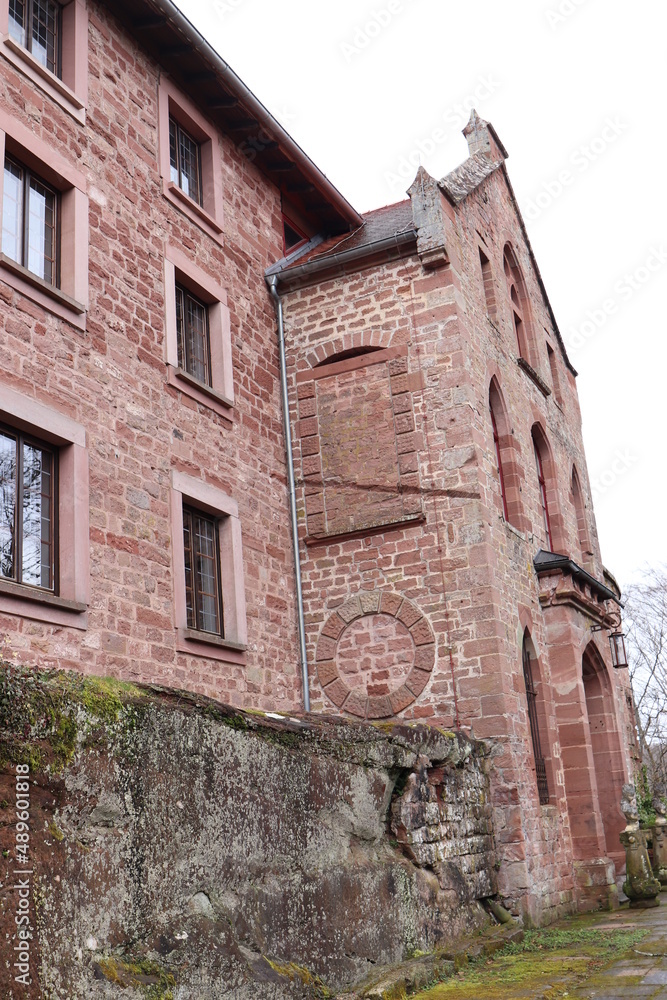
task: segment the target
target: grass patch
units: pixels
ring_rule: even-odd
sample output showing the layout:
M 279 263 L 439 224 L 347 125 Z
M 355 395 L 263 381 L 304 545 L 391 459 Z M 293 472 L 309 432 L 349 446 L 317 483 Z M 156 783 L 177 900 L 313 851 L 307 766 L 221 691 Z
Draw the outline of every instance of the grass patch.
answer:
M 536 989 L 543 988 L 539 995 L 552 1000 L 563 997 L 578 984 L 630 949 L 650 932 L 647 928 L 598 929 L 589 917 L 581 917 L 556 926 L 527 931 L 522 942 L 508 944 L 491 959 L 481 958 L 465 966 L 454 978 L 414 995 L 414 1000 L 484 1000 L 516 1000 L 533 996 Z

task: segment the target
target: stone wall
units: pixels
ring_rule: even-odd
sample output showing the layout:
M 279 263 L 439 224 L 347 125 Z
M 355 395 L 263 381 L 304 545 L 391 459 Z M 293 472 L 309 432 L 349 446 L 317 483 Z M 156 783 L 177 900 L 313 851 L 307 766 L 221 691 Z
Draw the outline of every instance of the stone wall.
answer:
M 178 999 L 300 997 L 308 983 L 340 988 L 359 981 L 377 965 L 400 961 L 416 951 L 428 951 L 489 922 L 480 900 L 495 893 L 494 854 L 486 774 L 491 748 L 453 734 L 422 726 L 353 724 L 341 719 L 248 714 L 166 690 L 124 689 L 63 679 L 46 689 L 53 711 L 47 724 L 24 728 L 20 717 L 13 720 L 15 739 L 0 731 L 0 754 L 31 762 L 30 915 L 37 936 L 31 947 L 32 993 L 13 983 L 8 964 L 0 965 L 0 993 L 9 999 L 46 997 L 79 1000 L 122 996 L 141 997 L 140 985 L 171 984 Z M 0 881 L 10 887 L 16 865 L 13 821 L 15 766 L 7 765 L 1 780 L 0 842 L 4 851 Z M 15 944 L 15 893 L 0 894 L 0 935 Z M 28 696 L 41 717 L 39 688 Z

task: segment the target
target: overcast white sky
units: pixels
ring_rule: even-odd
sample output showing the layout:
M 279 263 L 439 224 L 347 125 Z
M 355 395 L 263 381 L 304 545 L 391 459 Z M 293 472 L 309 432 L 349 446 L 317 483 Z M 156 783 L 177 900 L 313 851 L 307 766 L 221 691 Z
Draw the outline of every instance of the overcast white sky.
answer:
M 529 0 L 470 0 L 463 4 L 433 0 L 379 0 L 375 2 L 282 0 L 176 0 L 180 8 L 356 208 L 363 211 L 402 199 L 420 161 L 437 178 L 465 159 L 468 147 L 460 133 L 473 102 L 481 116 L 492 122 L 510 154 L 508 167 L 559 326 L 577 371 L 585 440 L 603 559 L 624 586 L 646 565 L 667 562 L 665 404 L 667 355 L 664 300 L 667 271 L 667 218 L 664 165 L 667 161 L 664 42 L 667 18 L 656 0 Z

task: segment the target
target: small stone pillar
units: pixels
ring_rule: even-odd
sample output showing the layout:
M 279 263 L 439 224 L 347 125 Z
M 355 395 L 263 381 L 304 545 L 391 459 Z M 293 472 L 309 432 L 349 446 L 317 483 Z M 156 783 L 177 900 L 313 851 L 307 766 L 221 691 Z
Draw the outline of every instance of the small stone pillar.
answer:
M 660 882 L 663 890 L 667 890 L 667 820 L 666 816 L 667 808 L 661 798 L 656 797 L 653 802 L 656 818 L 653 834 L 653 874 Z
M 621 809 L 625 816 L 627 825 L 620 835 L 620 840 L 626 850 L 626 879 L 623 885 L 623 890 L 630 900 L 630 908 L 647 908 L 659 905 L 658 895 L 661 889 L 661 883 L 654 877 L 648 854 L 645 835 L 640 829 L 634 785 L 624 785 L 621 803 Z

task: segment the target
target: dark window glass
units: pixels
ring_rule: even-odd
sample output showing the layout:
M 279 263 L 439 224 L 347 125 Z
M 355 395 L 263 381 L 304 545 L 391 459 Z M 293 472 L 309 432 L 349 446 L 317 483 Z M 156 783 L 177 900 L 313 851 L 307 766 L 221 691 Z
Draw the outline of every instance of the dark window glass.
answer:
M 52 285 L 57 285 L 57 242 L 56 233 L 58 198 L 57 193 L 19 163 L 6 156 L 4 168 L 2 248 L 6 255 Z
M 201 205 L 202 203 L 200 145 L 171 117 L 169 121 L 170 137 L 170 172 L 171 180 L 181 188 L 188 196 Z
M 534 684 L 530 652 L 524 638 L 523 653 L 523 668 L 531 733 L 536 771 L 539 798 L 540 804 L 549 804 L 549 792 L 545 761 L 541 748 L 537 708 L 537 692 Z
M 210 346 L 208 324 L 208 311 L 205 305 L 180 286 L 176 286 L 176 306 L 178 345 L 178 359 L 179 367 L 207 385 L 211 385 L 210 372 Z
M 503 508 L 503 514 L 506 521 L 509 521 L 505 485 L 502 462 L 499 436 L 495 416 L 492 407 L 490 410 L 493 432 L 493 439 L 499 476 L 502 500 Z
M 59 75 L 60 15 L 60 5 L 52 0 L 9 0 L 9 33 L 12 38 L 31 52 L 34 58 L 50 71 Z
M 307 238 L 293 225 L 285 219 L 283 220 L 284 238 L 284 249 L 286 254 L 303 242 L 305 242 Z
M 184 506 L 183 511 L 185 578 L 187 621 L 190 628 L 223 636 L 222 619 L 222 602 L 220 589 L 219 570 L 220 559 L 218 530 L 216 520 L 196 510 Z
M 534 441 L 534 449 L 542 510 L 548 551 L 553 551 L 552 537 L 547 499 L 546 484 L 544 476 L 542 460 L 540 452 L 536 443 Z
M 9 429 L 0 429 L 0 577 L 24 584 L 49 590 L 55 590 L 55 457 L 52 449 Z

